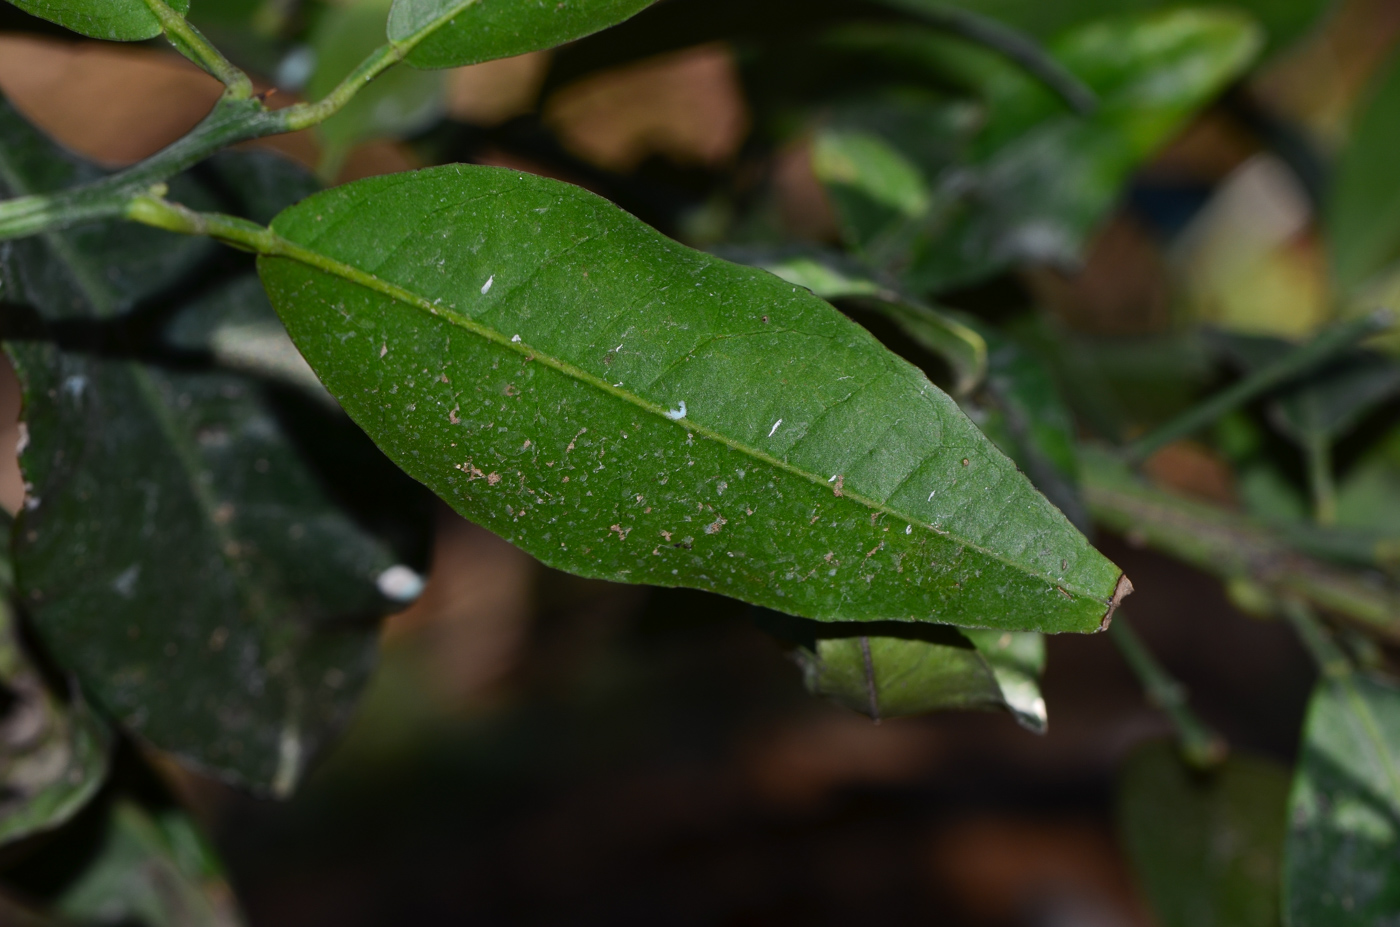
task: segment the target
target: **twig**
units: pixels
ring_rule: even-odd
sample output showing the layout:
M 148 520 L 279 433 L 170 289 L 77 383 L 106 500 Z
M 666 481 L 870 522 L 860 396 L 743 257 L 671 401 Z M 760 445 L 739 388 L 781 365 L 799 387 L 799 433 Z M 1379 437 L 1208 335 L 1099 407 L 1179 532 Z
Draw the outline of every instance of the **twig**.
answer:
M 1203 769 L 1215 766 L 1224 760 L 1228 752 L 1228 746 L 1224 738 L 1210 728 L 1189 709 L 1186 687 L 1169 674 L 1156 659 L 1131 627 L 1120 609 L 1118 619 L 1109 627 L 1109 634 L 1126 661 L 1137 676 L 1151 704 L 1163 711 L 1170 719 L 1178 737 L 1183 757 L 1190 765 Z
M 1309 557 L 1292 547 L 1279 531 L 1227 510 L 1156 489 L 1139 480 L 1108 452 L 1090 447 L 1080 455 L 1084 497 L 1094 519 L 1105 526 L 1226 580 L 1246 579 L 1276 598 L 1297 597 L 1373 635 L 1400 642 L 1400 590 L 1372 577 Z
M 1214 422 L 1222 416 L 1306 372 L 1370 335 L 1391 326 L 1392 316 L 1388 310 L 1380 309 L 1365 316 L 1330 327 L 1309 342 L 1296 348 L 1134 442 L 1127 448 L 1126 455 L 1131 462 L 1139 463 L 1167 444 L 1185 437 Z
M 253 85 L 247 74 L 234 65 L 191 24 L 162 0 L 145 0 L 146 5 L 159 20 L 167 38 L 178 51 L 224 84 L 230 97 L 234 99 L 247 99 L 253 95 Z

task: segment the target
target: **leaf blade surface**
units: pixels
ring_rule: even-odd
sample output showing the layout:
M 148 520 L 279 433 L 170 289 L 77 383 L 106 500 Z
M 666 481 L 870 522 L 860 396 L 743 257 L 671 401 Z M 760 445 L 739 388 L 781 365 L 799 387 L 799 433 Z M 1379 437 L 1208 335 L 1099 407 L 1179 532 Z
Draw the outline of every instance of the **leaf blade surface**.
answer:
M 161 35 L 163 28 L 144 0 L 9 0 L 15 5 L 26 12 L 92 38 L 116 41 L 139 41 Z M 169 4 L 176 12 L 185 13 L 189 6 L 189 0 L 169 0 Z
M 457 67 L 547 49 L 594 33 L 631 17 L 652 4 L 656 0 L 394 0 L 387 31 L 390 42 L 404 42 L 426 33 L 405 59 L 412 66 L 427 69 Z

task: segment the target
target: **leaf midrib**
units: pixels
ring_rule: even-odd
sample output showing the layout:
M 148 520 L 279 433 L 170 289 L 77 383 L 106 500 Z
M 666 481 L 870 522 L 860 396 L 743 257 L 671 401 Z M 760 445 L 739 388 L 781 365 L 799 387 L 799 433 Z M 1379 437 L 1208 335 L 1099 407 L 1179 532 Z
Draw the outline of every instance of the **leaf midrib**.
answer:
M 664 422 L 673 424 L 825 489 L 831 489 L 827 479 L 752 447 L 688 418 L 672 419 L 664 407 L 607 381 L 569 362 L 532 347 L 523 340 L 515 342 L 500 332 L 452 309 L 441 306 L 405 288 L 295 242 L 272 230 L 262 258 L 281 257 L 353 283 L 431 315 L 534 362 L 538 362 L 652 415 Z M 950 531 L 921 522 L 900 511 L 857 492 L 843 489 L 840 496 L 917 529 L 954 539 L 958 544 L 1011 567 L 1021 573 L 1096 603 L 1107 601 L 1079 587 L 1032 569 Z

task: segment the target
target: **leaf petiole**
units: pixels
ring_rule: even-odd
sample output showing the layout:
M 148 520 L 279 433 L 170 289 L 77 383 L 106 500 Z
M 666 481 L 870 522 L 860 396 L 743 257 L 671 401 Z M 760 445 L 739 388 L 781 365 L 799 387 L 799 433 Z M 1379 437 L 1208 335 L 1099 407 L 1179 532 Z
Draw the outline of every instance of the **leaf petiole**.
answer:
M 249 99 L 253 94 L 253 84 L 248 75 L 232 63 L 191 24 L 162 0 L 144 0 L 147 6 L 160 22 L 167 38 L 176 49 L 226 86 L 228 96 L 233 99 Z

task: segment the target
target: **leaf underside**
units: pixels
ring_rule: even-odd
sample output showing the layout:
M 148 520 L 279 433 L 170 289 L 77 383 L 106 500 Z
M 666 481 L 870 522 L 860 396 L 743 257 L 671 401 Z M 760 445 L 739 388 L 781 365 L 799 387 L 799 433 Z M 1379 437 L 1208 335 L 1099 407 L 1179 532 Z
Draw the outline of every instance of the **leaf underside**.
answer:
M 821 300 L 762 271 L 740 267 L 675 244 L 599 198 L 566 184 L 495 168 L 450 166 L 347 184 L 290 208 L 273 223 L 274 231 L 307 250 L 300 258 L 260 257 L 259 272 L 294 341 L 333 394 L 394 461 L 463 513 L 556 567 L 586 576 L 711 590 L 804 617 L 833 621 L 928 621 L 1016 630 L 1095 631 L 1127 583 L 927 378 Z
M 30 14 L 57 24 L 88 37 L 113 41 L 140 41 L 158 36 L 163 31 L 159 21 L 143 0 L 9 0 L 16 6 Z M 168 5 L 178 13 L 188 12 L 189 0 L 168 0 Z
M 388 22 L 388 39 L 399 43 L 426 29 L 433 29 L 410 53 L 405 61 L 416 68 L 433 69 L 462 66 L 552 48 L 599 31 L 627 19 L 651 5 L 656 0 L 395 0 Z

